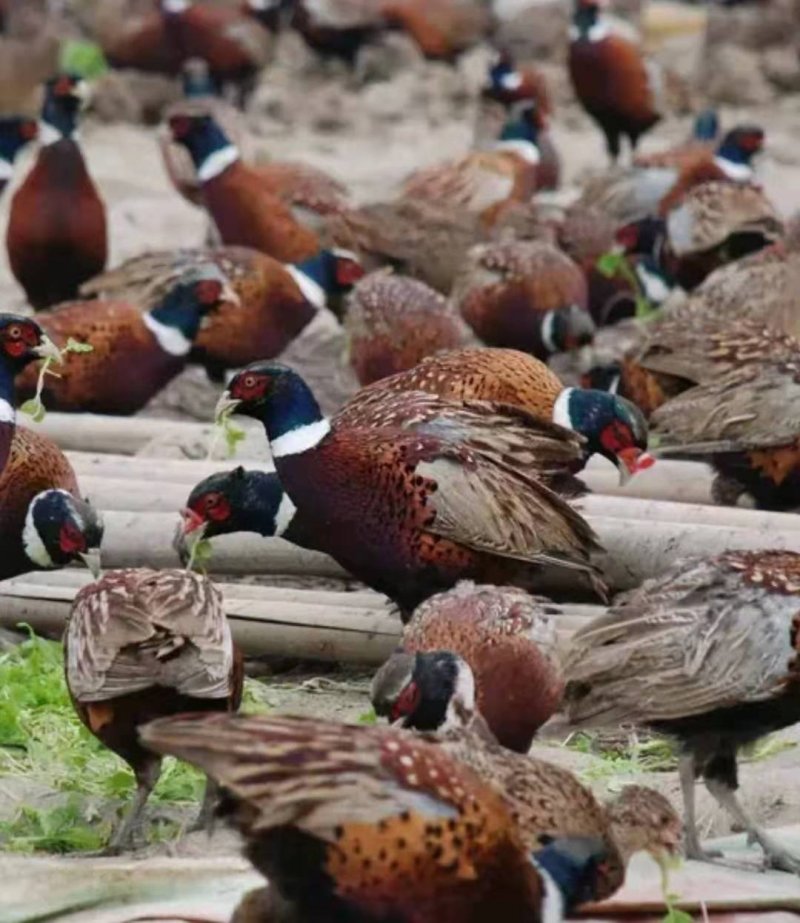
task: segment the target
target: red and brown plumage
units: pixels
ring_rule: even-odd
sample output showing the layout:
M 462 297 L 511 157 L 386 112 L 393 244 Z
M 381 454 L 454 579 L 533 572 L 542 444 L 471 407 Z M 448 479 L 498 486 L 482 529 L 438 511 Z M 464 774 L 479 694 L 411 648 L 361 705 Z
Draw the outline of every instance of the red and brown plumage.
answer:
M 265 187 L 291 208 L 297 221 L 319 233 L 332 216 L 345 213 L 350 207 L 349 192 L 345 185 L 323 170 L 301 162 L 291 161 L 272 161 L 259 163 L 254 168 Z
M 322 56 L 340 58 L 350 64 L 354 64 L 360 48 L 387 27 L 382 10 L 383 0 L 295 0 L 291 25 L 302 37 L 309 47 Z
M 12 198 L 6 240 L 11 270 L 33 306 L 39 309 L 74 296 L 80 284 L 103 269 L 107 256 L 107 236 L 105 208 L 88 171 L 79 145 L 74 137 L 82 83 L 76 78 L 60 75 L 47 83 L 40 133 L 41 147 L 33 167 Z
M 392 374 L 412 368 L 422 359 L 441 350 L 455 348 L 470 341 L 472 336 L 462 319 L 445 298 L 420 281 L 384 270 L 372 273 L 358 283 L 347 300 L 344 325 L 348 340 L 349 361 L 362 385 L 366 385 Z
M 401 923 L 478 923 L 494 913 L 511 923 L 558 913 L 548 898 L 536 866 L 547 870 L 552 852 L 575 871 L 573 887 L 553 896 L 567 907 L 591 895 L 590 884 L 598 861 L 606 856 L 603 842 L 592 839 L 558 841 L 531 857 L 500 793 L 434 744 L 392 729 L 338 725 L 312 719 L 232 716 L 188 716 L 157 721 L 142 730 L 143 741 L 157 751 L 190 760 L 214 777 L 225 792 L 224 809 L 245 838 L 247 854 L 299 919 L 395 920 Z
M 64 347 L 69 339 L 91 346 L 91 351 L 67 354 L 58 376 L 48 376 L 44 381 L 43 398 L 48 407 L 62 411 L 128 414 L 138 411 L 168 382 L 184 368 L 203 317 L 227 298 L 236 298 L 227 286 L 225 277 L 215 264 L 206 264 L 187 273 L 167 289 L 162 299 L 146 312 L 130 301 L 80 301 L 68 303 L 41 314 L 41 326 L 59 347 Z M 37 373 L 30 367 L 17 378 L 20 395 L 30 396 L 36 391 Z
M 371 408 L 373 420 L 383 418 L 385 425 L 370 429 L 362 424 L 369 411 L 327 422 L 309 389 L 294 371 L 275 363 L 256 363 L 234 376 L 221 403 L 263 421 L 282 485 L 301 514 L 319 526 L 314 536 L 344 567 L 396 601 L 406 613 L 434 591 L 452 586 L 461 577 L 528 587 L 564 568 L 597 581 L 591 558 L 597 540 L 583 519 L 546 483 L 566 475 L 581 451 L 579 440 L 564 429 L 539 422 L 518 410 L 506 413 L 504 408 L 465 407 L 466 419 L 459 418 L 461 407 L 419 410 L 419 400 L 430 396 L 403 395 L 420 419 L 415 425 L 397 402 L 385 415 L 380 407 Z M 522 426 L 511 426 L 509 416 L 519 416 Z
M 490 25 L 490 15 L 478 0 L 382 0 L 381 10 L 389 25 L 403 29 L 414 41 L 423 55 L 428 59 L 454 62 L 460 54 L 478 43 L 488 33 Z
M 251 89 L 260 71 L 270 60 L 273 44 L 272 34 L 254 18 L 236 7 L 196 3 L 185 0 L 159 0 L 166 38 L 180 64 L 192 58 L 201 58 L 206 61 L 212 78 L 220 86 L 230 83 L 238 87 L 242 100 Z
M 169 123 L 173 139 L 188 148 L 201 181 L 203 199 L 224 244 L 247 246 L 261 251 L 283 262 L 297 262 L 314 255 L 321 248 L 315 231 L 297 221 L 290 208 L 260 176 L 258 170 L 243 163 L 238 150 L 210 115 L 183 115 L 172 116 Z
M 339 413 L 337 418 L 358 422 L 359 416 L 382 404 L 384 394 L 391 392 L 423 391 L 454 400 L 474 400 L 496 402 L 517 407 L 541 420 L 550 421 L 573 430 L 585 439 L 584 458 L 598 451 L 618 466 L 625 477 L 653 463 L 647 452 L 647 425 L 641 412 L 630 402 L 616 395 L 589 389 L 565 388 L 560 380 L 545 364 L 529 355 L 515 350 L 494 348 L 466 348 L 443 352 L 425 359 L 412 369 L 386 378 L 358 392 Z
M 542 359 L 553 353 L 575 349 L 591 341 L 595 327 L 587 308 L 588 293 L 585 275 L 576 263 L 553 245 L 535 241 L 509 241 L 477 245 L 471 250 L 454 283 L 452 298 L 455 305 L 480 339 L 492 346 L 516 348 Z
M 545 599 L 534 597 L 517 588 L 477 585 L 464 581 L 449 591 L 432 596 L 418 607 L 404 629 L 401 645 L 403 653 L 394 654 L 373 679 L 372 698 L 376 711 L 419 730 L 435 730 L 447 721 L 447 709 L 452 692 L 459 679 L 457 658 L 467 663 L 474 677 L 476 706 L 501 746 L 523 753 L 527 752 L 537 729 L 549 719 L 560 704 L 563 687 L 556 652 L 556 625 L 560 609 Z
M 152 9 L 138 15 L 120 15 L 119 9 L 109 6 L 107 10 L 101 5 L 97 10 L 93 21 L 94 33 L 110 66 L 119 69 L 130 68 L 151 73 L 173 75 L 179 73 L 181 61 L 167 35 L 164 19 L 160 10 Z
M 92 570 L 99 566 L 99 549 L 103 530 L 102 521 L 90 504 L 82 499 L 74 471 L 61 450 L 46 436 L 18 426 L 14 433 L 7 462 L 0 476 L 0 541 L 3 551 L 0 561 L 0 578 L 5 579 L 35 570 L 60 568 L 74 561 L 84 561 Z
M 81 721 L 103 743 L 129 764 L 136 775 L 137 791 L 131 810 L 111 841 L 109 852 L 117 852 L 130 844 L 137 830 L 144 805 L 160 774 L 161 759 L 140 744 L 138 726 L 159 717 L 185 712 L 237 710 L 241 698 L 243 673 L 241 657 L 234 646 L 224 611 L 221 593 L 208 578 L 189 571 L 136 569 L 108 571 L 100 580 L 83 588 L 74 600 L 64 638 L 67 687 Z
M 614 161 L 620 154 L 620 137 L 627 136 L 634 150 L 640 136 L 654 126 L 661 118 L 657 89 L 658 78 L 643 57 L 639 48 L 627 38 L 613 33 L 600 14 L 604 0 L 576 0 L 568 60 L 571 81 L 580 103 L 604 133 L 609 153 Z
M 151 252 L 132 259 L 86 283 L 81 290 L 85 296 L 95 295 L 104 300 L 133 302 L 141 310 L 149 310 L 165 297 L 173 286 L 200 267 L 216 266 L 227 281 L 230 293 L 205 320 L 193 342 L 191 359 L 203 364 L 212 376 L 218 377 L 228 368 L 238 368 L 260 358 L 278 356 L 317 313 L 318 306 L 311 304 L 286 266 L 258 251 L 243 247 L 221 246 L 217 247 Z
M 609 612 L 575 634 L 565 664 L 567 713 L 575 726 L 617 726 L 621 723 L 643 724 L 677 739 L 681 746 L 680 772 L 684 797 L 688 856 L 706 858 L 699 842 L 694 812 L 694 778 L 701 775 L 715 800 L 760 843 L 772 865 L 798 874 L 800 861 L 768 836 L 744 811 L 737 800 L 736 751 L 765 734 L 800 721 L 800 554 L 788 550 L 733 551 L 711 558 L 682 560 L 618 600 Z
M 0 314 L 0 475 L 8 460 L 16 422 L 16 398 L 15 377 L 31 363 L 42 358 L 61 359 L 57 349 L 36 321 L 24 316 L 11 314 Z

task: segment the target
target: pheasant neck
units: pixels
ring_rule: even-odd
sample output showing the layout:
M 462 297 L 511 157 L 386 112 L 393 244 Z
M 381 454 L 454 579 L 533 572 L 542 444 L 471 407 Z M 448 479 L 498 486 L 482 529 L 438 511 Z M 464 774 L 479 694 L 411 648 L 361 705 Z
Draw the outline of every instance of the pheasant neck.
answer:
M 291 371 L 285 377 L 281 384 L 273 393 L 263 414 L 262 421 L 270 441 L 271 450 L 274 458 L 278 459 L 303 453 L 312 449 L 327 436 L 331 428 L 329 421 L 324 417 L 316 400 L 311 391 L 302 379 Z

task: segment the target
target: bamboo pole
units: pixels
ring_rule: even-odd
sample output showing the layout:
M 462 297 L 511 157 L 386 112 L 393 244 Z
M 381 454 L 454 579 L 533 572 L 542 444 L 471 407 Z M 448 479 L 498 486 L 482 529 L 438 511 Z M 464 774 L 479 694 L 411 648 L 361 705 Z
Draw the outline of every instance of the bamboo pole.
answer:
M 629 589 L 663 570 L 678 558 L 689 555 L 714 555 L 729 549 L 777 548 L 800 551 L 800 531 L 795 528 L 777 530 L 763 521 L 755 528 L 715 523 L 693 523 L 605 517 L 589 517 L 604 548 L 603 565 L 611 590 Z M 296 547 L 279 539 L 267 539 L 247 533 L 215 538 L 211 570 L 218 574 L 298 574 L 343 577 L 346 572 L 328 556 Z M 105 514 L 106 530 L 103 546 L 103 560 L 106 567 L 146 566 L 157 567 L 179 566 L 179 560 L 172 543 L 178 516 L 170 513 L 109 512 Z M 575 575 L 564 574 L 555 581 L 555 588 L 568 594 Z
M 373 665 L 381 664 L 399 644 L 402 626 L 399 619 L 390 612 L 388 601 L 378 594 L 370 594 L 376 601 L 371 605 L 351 605 L 349 598 L 352 594 L 297 590 L 292 599 L 276 599 L 270 591 L 275 588 L 249 587 L 252 597 L 233 597 L 226 591 L 230 585 L 222 585 L 226 611 L 235 641 L 247 655 L 263 655 Z M 69 613 L 72 601 L 81 584 L 71 574 L 59 584 L 53 576 L 41 581 L 38 575 L 29 575 L 0 583 L 0 625 L 13 626 L 21 622 L 28 623 L 36 632 L 52 636 L 61 633 Z M 555 617 L 559 639 L 564 641 L 593 616 L 603 611 L 601 607 L 589 607 L 573 613 L 568 609 Z
M 87 477 L 103 477 L 128 480 L 133 482 L 152 479 L 192 486 L 204 478 L 219 471 L 229 470 L 242 463 L 236 459 L 193 460 L 72 451 L 67 451 L 66 455 L 79 479 Z M 248 469 L 272 471 L 274 467 L 270 462 L 249 460 L 245 464 Z
M 638 473 L 624 484 L 620 484 L 618 469 L 604 458 L 595 454 L 579 476 L 593 492 L 622 497 L 672 501 L 706 505 L 714 505 L 711 490 L 714 475 L 712 469 L 703 463 L 670 459 L 658 459 L 655 465 Z
M 72 414 L 56 412 L 49 412 L 40 424 L 25 420 L 26 427 L 40 431 L 55 441 L 61 448 L 92 452 L 112 452 L 133 455 L 154 439 L 166 437 L 189 441 L 210 440 L 214 424 L 202 424 L 194 422 L 137 416 L 130 417 L 80 413 Z
M 589 519 L 632 519 L 653 522 L 667 522 L 726 527 L 741 527 L 767 531 L 800 531 L 800 518 L 795 514 L 765 512 L 733 507 L 721 507 L 593 494 L 579 499 L 573 505 Z M 183 507 L 196 483 L 216 469 L 212 465 L 198 465 L 197 480 L 178 478 L 178 471 L 174 471 L 175 479 L 162 479 L 157 461 L 146 466 L 141 478 L 98 476 L 93 474 L 79 475 L 81 493 L 102 510 L 141 512 L 158 512 L 177 511 Z M 228 470 L 224 467 L 215 470 Z

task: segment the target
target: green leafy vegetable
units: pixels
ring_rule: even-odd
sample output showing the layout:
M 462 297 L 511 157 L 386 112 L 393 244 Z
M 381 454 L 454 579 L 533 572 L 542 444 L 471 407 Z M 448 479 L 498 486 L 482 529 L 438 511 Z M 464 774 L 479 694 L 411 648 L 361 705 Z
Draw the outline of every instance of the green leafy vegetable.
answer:
M 657 310 L 646 296 L 638 277 L 624 253 L 614 250 L 601 255 L 595 265 L 599 272 L 608 278 L 620 277 L 629 283 L 633 291 L 637 318 L 646 318 L 655 314 Z
M 206 523 L 204 525 L 191 534 L 187 541 L 190 546 L 190 552 L 186 567 L 187 572 L 194 569 L 201 571 L 207 570 L 209 564 L 213 554 L 213 547 L 211 541 L 204 537 L 206 527 Z
M 126 808 L 135 786 L 133 774 L 123 761 L 97 741 L 82 725 L 73 708 L 65 685 L 62 645 L 39 638 L 31 632 L 28 640 L 0 655 L 0 782 L 7 790 L 34 791 L 38 797 L 28 797 L 12 817 L 0 821 L 0 849 L 28 853 L 40 851 L 67 853 L 75 851 L 96 850 L 104 846 L 121 811 Z M 203 792 L 204 782 L 201 772 L 169 757 L 150 801 L 156 805 L 185 807 L 190 817 Z M 181 828 L 177 820 L 157 818 L 148 823 L 146 829 L 150 842 L 174 838 Z M 264 685 L 248 679 L 245 684 L 245 703 L 249 712 L 264 711 Z
M 214 422 L 215 430 L 208 452 L 208 458 L 212 458 L 220 438 L 224 439 L 228 457 L 234 457 L 236 453 L 238 444 L 245 438 L 245 431 L 235 425 L 231 418 L 236 407 L 230 406 L 222 409 L 217 415 Z
M 375 725 L 377 722 L 377 716 L 375 711 L 372 708 L 365 712 L 358 717 L 358 723 L 364 725 Z
M 681 857 L 676 855 L 668 855 L 662 852 L 657 859 L 660 871 L 662 894 L 667 911 L 661 923 L 694 923 L 692 916 L 676 906 L 681 896 L 671 891 L 669 883 L 670 872 L 680 867 L 682 863 Z
M 100 46 L 95 42 L 83 40 L 69 39 L 62 43 L 59 59 L 59 70 L 66 72 L 88 79 L 95 79 L 108 71 L 108 63 Z

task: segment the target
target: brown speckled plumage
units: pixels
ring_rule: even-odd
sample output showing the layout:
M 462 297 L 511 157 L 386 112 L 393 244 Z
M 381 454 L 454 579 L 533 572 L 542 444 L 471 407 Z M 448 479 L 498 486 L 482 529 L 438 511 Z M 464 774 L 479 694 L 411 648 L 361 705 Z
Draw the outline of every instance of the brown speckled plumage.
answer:
M 526 752 L 537 729 L 549 719 L 559 705 L 563 687 L 556 652 L 556 630 L 559 608 L 543 598 L 531 596 L 516 588 L 478 585 L 464 581 L 451 590 L 431 597 L 418 607 L 403 632 L 402 647 L 407 652 L 449 650 L 468 662 L 475 677 L 477 706 L 499 743 L 518 752 Z
M 598 870 L 593 888 L 598 901 L 610 896 L 623 884 L 626 865 L 632 853 L 628 851 L 632 846 L 648 849 L 655 853 L 675 851 L 680 829 L 680 820 L 658 794 L 642 788 L 636 803 L 623 801 L 618 807 L 613 801 L 608 809 L 600 804 L 589 788 L 585 786 L 568 770 L 535 757 L 515 753 L 489 741 L 468 727 L 447 732 L 441 739 L 442 748 L 485 780 L 492 782 L 503 795 L 512 816 L 530 849 L 535 849 L 542 837 L 595 836 L 606 844 L 606 860 Z
M 429 357 L 408 371 L 394 375 L 358 392 L 351 400 L 343 412 L 354 412 L 359 406 L 376 401 L 380 393 L 420 390 L 454 400 L 485 400 L 516 406 L 541 419 L 551 420 L 554 402 L 564 387 L 556 375 L 542 362 L 520 351 L 494 348 L 469 348 L 450 351 Z
M 478 245 L 471 250 L 455 281 L 452 295 L 454 303 L 476 334 L 489 345 L 521 349 L 542 358 L 555 351 L 542 327 L 547 312 L 571 310 L 577 312 L 574 326 L 575 346 L 591 340 L 593 325 L 587 310 L 588 296 L 586 280 L 582 271 L 569 257 L 550 244 L 532 241 L 511 241 Z
M 344 567 L 396 601 L 407 612 L 432 593 L 465 578 L 527 586 L 552 569 L 566 568 L 586 575 L 599 590 L 591 557 L 597 547 L 595 536 L 584 520 L 547 483 L 562 484 L 581 449 L 580 437 L 551 423 L 540 422 L 519 410 L 483 405 L 451 406 L 424 393 L 404 393 L 345 410 L 332 420 L 332 428 L 302 450 L 274 455 L 281 483 L 301 513 L 320 525 L 316 538 Z M 258 418 L 272 439 L 279 438 L 284 420 L 298 417 L 320 421 L 319 407 L 305 383 L 287 367 L 274 363 L 253 363 L 230 381 L 228 396 L 238 402 L 236 411 Z
M 389 265 L 402 272 L 418 278 L 445 295 L 449 294 L 453 281 L 468 249 L 477 242 L 486 239 L 488 232 L 481 225 L 477 216 L 459 208 L 445 207 L 437 203 L 412 199 L 400 199 L 396 201 L 362 206 L 331 218 L 322 240 L 356 251 L 363 257 L 365 267 L 374 268 Z
M 243 675 L 241 657 L 234 647 L 219 591 L 207 578 L 190 571 L 137 569 L 109 571 L 100 580 L 83 588 L 75 597 L 65 635 L 65 666 L 68 689 L 78 715 L 89 730 L 130 765 L 137 777 L 137 796 L 130 814 L 111 843 L 119 849 L 133 833 L 137 818 L 160 773 L 160 759 L 140 744 L 137 726 L 155 718 L 187 711 L 236 710 L 241 698 Z
M 300 919 L 391 919 L 403 923 L 477 923 L 493 913 L 515 923 L 534 918 L 542 895 L 538 877 L 528 861 L 522 839 L 500 794 L 437 746 L 393 729 L 342 725 L 306 718 L 190 716 L 159 721 L 142 730 L 144 741 L 159 752 L 170 753 L 193 762 L 218 781 L 225 793 L 225 809 L 245 838 L 247 856 L 285 900 L 295 905 Z
M 462 209 L 477 215 L 487 227 L 491 227 L 502 213 L 505 207 L 515 202 L 522 203 L 528 201 L 535 192 L 537 183 L 537 167 L 516 153 L 504 150 L 473 151 L 458 159 L 418 170 L 403 183 L 402 192 L 404 198 L 418 199 L 444 207 Z
M 754 835 L 777 866 L 798 873 L 800 862 L 786 854 L 746 817 L 735 801 L 737 749 L 765 734 L 800 721 L 800 678 L 798 654 L 798 613 L 800 609 L 800 553 L 763 550 L 726 553 L 715 558 L 682 560 L 618 600 L 608 613 L 575 634 L 564 667 L 567 680 L 566 701 L 569 718 L 578 726 L 614 726 L 629 722 L 647 725 L 678 738 L 685 754 L 681 764 L 686 813 L 689 854 L 700 855 L 693 813 L 693 775 L 702 775 L 715 798 Z
M 420 360 L 441 350 L 456 348 L 469 342 L 473 337 L 461 318 L 445 298 L 420 281 L 385 271 L 378 271 L 361 280 L 347 299 L 345 319 L 345 329 L 349 339 L 348 350 L 350 362 L 361 384 L 365 385 L 399 372 L 413 368 Z

